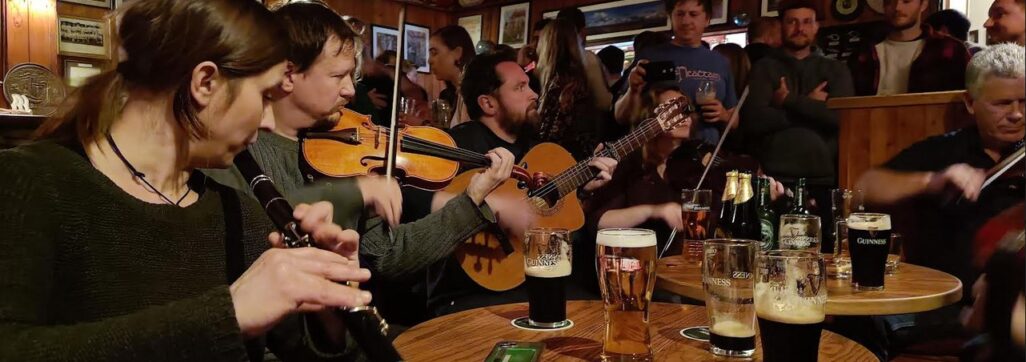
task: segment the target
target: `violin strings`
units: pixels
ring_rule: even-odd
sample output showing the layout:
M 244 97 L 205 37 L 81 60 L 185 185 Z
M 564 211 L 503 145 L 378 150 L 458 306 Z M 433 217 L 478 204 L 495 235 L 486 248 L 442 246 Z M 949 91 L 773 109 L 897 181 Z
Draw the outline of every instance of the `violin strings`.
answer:
M 451 159 L 476 166 L 484 167 L 490 165 L 490 160 L 485 156 L 472 151 L 438 144 L 434 142 L 411 136 L 403 136 L 401 145 L 406 145 L 411 151 L 424 153 L 430 155 Z M 387 141 L 389 137 L 388 133 L 374 134 L 362 133 L 361 136 L 366 137 L 374 137 L 381 136 Z

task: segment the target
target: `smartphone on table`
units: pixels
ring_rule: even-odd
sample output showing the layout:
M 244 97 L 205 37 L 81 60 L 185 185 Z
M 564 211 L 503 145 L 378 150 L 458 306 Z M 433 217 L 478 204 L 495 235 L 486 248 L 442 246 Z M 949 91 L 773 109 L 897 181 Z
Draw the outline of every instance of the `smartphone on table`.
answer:
M 536 362 L 540 361 L 544 345 L 543 343 L 535 342 L 499 341 L 493 348 L 491 352 L 484 361 L 487 362 Z

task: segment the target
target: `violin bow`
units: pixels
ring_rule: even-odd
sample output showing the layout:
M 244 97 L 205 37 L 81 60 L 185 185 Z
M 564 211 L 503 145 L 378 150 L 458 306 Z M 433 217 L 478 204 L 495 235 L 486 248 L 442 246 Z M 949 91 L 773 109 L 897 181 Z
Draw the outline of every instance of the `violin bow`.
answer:
M 1019 149 L 993 168 L 987 173 L 988 177 L 982 185 L 981 190 L 985 189 L 989 185 L 1013 167 L 1014 167 L 1016 163 L 1022 161 L 1026 155 L 1026 147 L 1020 147 Z
M 388 143 L 386 155 L 386 177 L 391 179 L 393 176 L 398 148 L 398 132 L 397 130 L 398 106 L 400 102 L 400 80 L 404 48 L 405 20 L 406 16 L 407 4 L 402 3 L 399 13 L 398 30 L 399 35 L 396 44 L 397 49 L 396 54 L 396 66 L 394 72 L 394 86 L 392 94 L 391 115 Z
M 742 106 L 746 100 L 749 93 L 749 88 L 747 85 L 742 93 L 740 98 L 734 109 L 722 135 L 717 144 L 711 157 L 709 162 L 706 166 L 695 188 L 695 190 L 701 189 L 701 186 L 709 171 L 715 162 L 713 162 L 716 158 L 723 144 L 733 125 L 738 122 L 739 115 Z

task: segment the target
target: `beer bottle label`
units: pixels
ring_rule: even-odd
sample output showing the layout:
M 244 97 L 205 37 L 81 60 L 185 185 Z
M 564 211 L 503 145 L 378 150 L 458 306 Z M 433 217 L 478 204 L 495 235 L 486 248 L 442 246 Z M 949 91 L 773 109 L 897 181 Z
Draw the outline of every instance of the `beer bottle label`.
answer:
M 774 231 L 774 226 L 771 220 L 767 219 L 760 219 L 761 229 L 761 237 L 760 248 L 765 251 L 773 249 Z

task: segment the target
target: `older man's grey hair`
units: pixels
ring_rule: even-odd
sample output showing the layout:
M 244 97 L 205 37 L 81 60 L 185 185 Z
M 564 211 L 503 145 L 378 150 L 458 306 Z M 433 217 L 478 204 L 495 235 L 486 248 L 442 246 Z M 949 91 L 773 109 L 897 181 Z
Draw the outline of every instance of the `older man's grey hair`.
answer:
M 978 98 L 983 87 L 985 80 L 990 77 L 996 77 L 1010 79 L 1026 77 L 1026 53 L 1023 46 L 1012 43 L 1003 43 L 994 45 L 974 55 L 968 66 L 966 74 L 966 86 L 969 93 L 974 99 Z

